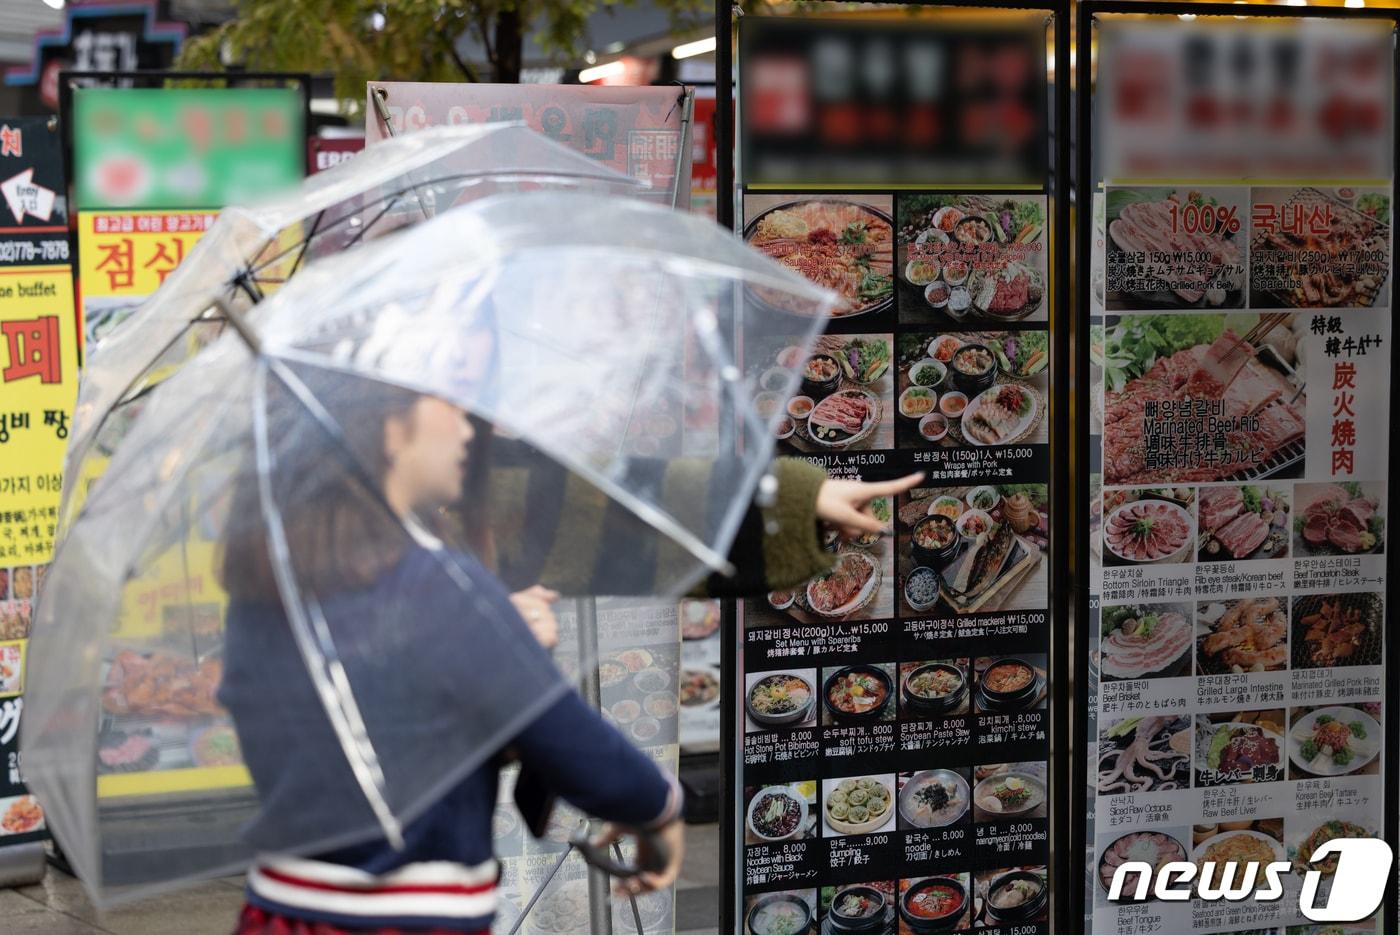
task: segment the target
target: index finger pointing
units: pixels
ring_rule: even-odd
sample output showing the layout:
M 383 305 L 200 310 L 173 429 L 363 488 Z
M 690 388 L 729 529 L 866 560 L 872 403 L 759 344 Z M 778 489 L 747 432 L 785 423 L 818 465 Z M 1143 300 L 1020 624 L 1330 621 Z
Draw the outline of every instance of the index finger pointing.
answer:
M 889 481 L 872 483 L 868 485 L 872 496 L 892 495 L 902 493 L 912 488 L 924 480 L 925 476 L 924 472 L 917 472 L 898 479 Z

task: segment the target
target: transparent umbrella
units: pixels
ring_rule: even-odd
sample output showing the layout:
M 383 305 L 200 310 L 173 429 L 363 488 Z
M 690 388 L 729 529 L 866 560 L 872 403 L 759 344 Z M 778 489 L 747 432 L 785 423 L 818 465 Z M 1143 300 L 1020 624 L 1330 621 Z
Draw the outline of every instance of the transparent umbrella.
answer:
M 505 192 L 542 189 L 599 191 L 629 195 L 644 190 L 640 183 L 514 122 L 434 129 L 386 141 L 272 199 L 250 207 L 228 207 L 158 291 L 106 334 L 90 352 L 74 414 L 68 458 L 81 487 L 96 477 L 127 426 L 126 409 L 213 339 L 225 325 L 221 305 L 242 312 L 277 290 L 308 262 L 334 255 L 430 217 L 454 205 Z M 71 520 L 72 489 L 59 516 Z
M 363 248 L 310 266 L 197 355 L 149 393 L 100 479 L 78 499 L 36 610 L 22 738 L 26 772 L 71 863 L 100 903 L 243 867 L 255 851 L 303 854 L 366 839 L 399 840 L 413 820 L 571 687 L 500 599 L 508 588 L 539 582 L 572 594 L 681 594 L 725 566 L 729 547 L 766 470 L 785 398 L 835 297 L 753 251 L 709 221 L 627 199 L 551 191 L 486 198 Z M 784 365 L 751 375 L 736 367 L 736 347 L 771 345 Z

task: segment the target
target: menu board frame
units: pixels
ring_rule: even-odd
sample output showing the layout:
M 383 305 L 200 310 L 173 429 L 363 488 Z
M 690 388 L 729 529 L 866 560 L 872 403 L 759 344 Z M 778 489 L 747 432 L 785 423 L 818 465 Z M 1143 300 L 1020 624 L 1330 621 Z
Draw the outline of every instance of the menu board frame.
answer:
M 1071 554 L 1069 510 L 1073 500 L 1070 476 L 1070 388 L 1075 379 L 1069 341 L 1072 319 L 1070 261 L 1073 251 L 1070 205 L 1072 154 L 1069 67 L 1073 27 L 1069 0 L 963 0 L 954 4 L 913 0 L 903 6 L 972 11 L 1044 12 L 1047 30 L 1053 25 L 1053 52 L 1059 79 L 1047 81 L 1046 114 L 1051 118 L 1049 139 L 1045 141 L 1050 160 L 1047 178 L 1047 227 L 1052 245 L 1048 294 L 1053 303 L 1047 332 L 1054 376 L 1048 397 L 1049 451 L 1050 548 L 1047 625 L 1050 629 L 1048 669 L 1049 737 L 1047 800 L 1049 839 L 1048 875 L 1050 894 L 1048 931 L 1071 931 L 1075 907 L 1063 887 L 1079 882 L 1070 869 L 1074 850 L 1055 843 L 1065 841 L 1069 818 L 1071 709 Z M 722 668 L 726 690 L 722 693 L 721 742 L 721 931 L 742 932 L 740 827 L 735 820 L 742 794 L 743 707 L 735 691 L 741 638 L 738 604 L 730 599 L 722 604 Z M 716 220 L 727 229 L 741 230 L 743 192 L 737 182 L 736 22 L 743 12 L 723 3 L 716 5 L 717 65 L 717 101 L 716 123 L 718 190 Z M 899 184 L 852 186 L 851 190 L 898 191 Z
M 1103 15 L 1218 17 L 1311 20 L 1370 20 L 1390 23 L 1392 30 L 1400 31 L 1400 9 L 1276 6 L 1148 0 L 1078 0 L 1075 25 L 1075 86 L 1079 91 L 1075 104 L 1075 179 L 1079 210 L 1075 220 L 1074 249 L 1077 270 L 1071 342 L 1073 386 L 1077 400 L 1091 399 L 1090 335 L 1093 277 L 1089 272 L 1095 244 L 1094 211 L 1088 207 L 1099 188 L 1092 143 L 1095 137 L 1093 40 L 1095 17 Z M 1093 843 L 1087 836 L 1089 684 L 1086 676 L 1091 645 L 1090 564 L 1091 449 L 1090 416 L 1087 404 L 1074 412 L 1073 459 L 1080 467 L 1069 490 L 1074 528 L 1070 537 L 1074 554 L 1073 627 L 1075 679 L 1073 703 L 1075 714 L 1070 742 L 1072 769 L 1066 792 L 1070 799 L 1069 854 L 1092 853 Z M 1383 837 L 1394 850 L 1400 842 L 1400 809 L 1395 806 L 1400 789 L 1400 731 L 1394 717 L 1384 717 L 1383 790 L 1387 806 L 1381 825 Z M 1077 929 L 1085 919 L 1093 881 L 1088 860 L 1076 861 L 1066 880 L 1070 923 Z M 1389 670 L 1383 696 L 1385 706 L 1392 712 L 1400 693 L 1394 674 L 1400 664 L 1400 639 L 1387 638 L 1382 662 Z M 1392 867 L 1379 913 L 1381 931 L 1394 932 L 1397 921 L 1397 877 Z M 1400 159 L 1400 121 L 1393 118 L 1392 179 Z M 1394 47 L 1391 64 L 1392 87 L 1400 94 L 1400 45 Z M 1395 447 L 1392 441 L 1387 483 L 1400 482 L 1400 466 L 1393 457 Z M 1396 569 L 1394 550 L 1389 550 L 1384 563 L 1387 576 L 1393 580 Z M 1400 354 L 1392 345 L 1389 363 L 1393 376 L 1400 361 Z M 1392 249 L 1390 279 L 1400 275 L 1400 263 Z M 1389 631 L 1394 616 L 1387 606 L 1381 626 Z

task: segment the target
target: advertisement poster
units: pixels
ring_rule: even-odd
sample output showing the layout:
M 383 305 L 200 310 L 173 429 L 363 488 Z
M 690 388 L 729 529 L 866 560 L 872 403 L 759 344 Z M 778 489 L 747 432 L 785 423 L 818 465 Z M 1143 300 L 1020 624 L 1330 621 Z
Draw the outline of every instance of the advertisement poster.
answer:
M 749 245 L 839 294 L 844 301 L 807 357 L 781 333 L 745 344 L 744 373 L 759 389 L 759 412 L 771 412 L 780 455 L 810 459 L 835 476 L 882 481 L 922 470 L 925 482 L 905 495 L 873 502 L 888 533 L 848 540 L 826 533 L 833 570 L 796 588 L 740 604 L 739 684 L 724 686 L 737 700 L 735 828 L 739 931 L 908 935 L 936 931 L 1048 935 L 1050 884 L 1050 404 L 1049 178 L 966 189 L 957 171 L 917 187 L 895 183 L 932 177 L 892 171 L 883 185 L 866 185 L 858 159 L 845 174 L 832 170 L 846 150 L 825 139 L 805 163 L 784 163 L 772 134 L 788 104 L 841 98 L 832 63 L 850 63 L 848 98 L 861 61 L 922 68 L 917 49 L 934 55 L 951 74 L 966 72 L 985 55 L 1000 55 L 1034 86 L 1045 71 L 1046 47 L 1017 14 L 966 43 L 916 22 L 897 38 L 878 22 L 744 18 L 739 22 L 739 99 L 765 106 L 742 114 L 740 155 L 743 194 L 738 226 Z M 994 88 L 990 71 L 967 87 L 968 102 L 985 93 L 1011 106 L 1023 89 Z M 773 77 L 779 67 L 808 76 L 805 92 Z M 776 393 L 793 364 L 803 372 L 795 395 Z M 771 182 L 783 164 L 809 185 Z M 834 131 L 836 115 L 812 113 L 811 127 Z M 859 125 L 862 114 L 835 108 Z
M 1320 901 L 1330 889 L 1337 859 L 1312 864 L 1313 851 L 1330 839 L 1379 836 L 1384 818 L 1385 668 L 1390 436 L 1393 183 L 1389 159 L 1357 177 L 1345 151 L 1334 164 L 1317 163 L 1316 178 L 1273 172 L 1242 185 L 1109 176 L 1093 205 L 1096 247 L 1091 308 L 1090 548 L 1087 931 L 1100 935 L 1154 930 L 1175 932 L 1374 933 L 1377 920 L 1325 929 L 1310 927 L 1297 905 L 1305 871 L 1321 870 Z M 1388 29 L 1379 41 L 1343 22 L 1261 33 L 1251 25 L 1198 30 L 1173 21 L 1171 26 L 1115 24 L 1100 34 L 1102 61 L 1124 63 L 1151 48 L 1167 86 L 1192 61 L 1256 49 L 1260 69 L 1277 66 L 1263 44 L 1285 45 L 1302 63 L 1390 54 Z M 1224 869 L 1191 885 L 1191 899 L 1171 903 L 1137 891 L 1143 873 L 1125 872 L 1124 898 L 1109 900 L 1120 864 L 1142 860 L 1154 868 L 1170 860 L 1256 871 L 1269 862 L 1288 862 L 1281 901 L 1203 899 Z M 1110 111 L 1097 130 L 1124 167 L 1139 163 L 1131 118 L 1120 125 Z M 1389 65 L 1348 79 L 1352 102 L 1389 99 Z M 1118 101 L 1142 72 L 1103 70 L 1099 93 Z M 1369 136 L 1372 146 L 1389 146 L 1389 111 Z M 1306 111 L 1312 97 L 1300 89 L 1288 102 Z M 1220 155 L 1205 132 L 1200 153 Z
M 9 267 L 0 269 L 0 453 L 0 642 L 0 845 L 41 837 L 44 828 L 42 811 L 23 786 L 17 737 L 23 705 L 26 648 L 30 631 L 33 602 L 51 560 L 61 493 L 63 457 L 77 385 L 77 343 L 73 315 L 72 276 L 68 266 L 51 267 Z
M 690 152 L 681 152 L 682 94 L 678 87 L 609 87 L 585 85 L 508 85 L 390 82 L 371 84 L 368 94 L 384 89 L 394 132 L 409 132 L 434 126 L 503 121 L 524 121 L 529 127 L 612 168 L 650 184 L 656 199 L 670 205 L 675 192 L 677 207 L 689 207 Z M 367 101 L 367 145 L 372 145 L 388 135 L 372 99 Z
M 668 772 L 676 774 L 685 690 L 682 678 L 685 650 L 679 637 L 677 606 L 648 599 L 597 598 L 597 656 L 582 677 L 597 676 L 603 717 Z M 539 896 L 522 930 L 574 935 L 591 934 L 587 865 L 577 853 L 570 853 L 569 841 L 588 831 L 588 817 L 559 801 L 552 812 L 544 838 L 534 838 L 514 805 L 514 770 L 504 773 L 494 823 L 494 851 L 502 867 L 496 931 L 509 932 L 538 891 Z M 649 892 L 633 899 L 611 899 L 612 932 L 643 935 L 672 935 L 675 931 L 674 890 Z M 566 599 L 557 606 L 560 642 L 553 655 L 563 671 L 572 678 L 580 675 L 577 603 Z
M 294 88 L 79 88 L 73 93 L 73 178 L 76 204 L 82 209 L 167 208 L 173 209 L 210 208 L 251 201 L 295 184 L 304 176 L 305 157 L 304 96 Z
M 69 262 L 68 209 L 59 134 L 46 118 L 21 118 L 0 118 L 0 268 L 52 266 Z
M 84 346 L 94 350 L 104 335 L 136 310 L 146 298 L 155 292 L 214 222 L 218 213 L 201 211 L 80 211 L 78 215 L 78 266 Z

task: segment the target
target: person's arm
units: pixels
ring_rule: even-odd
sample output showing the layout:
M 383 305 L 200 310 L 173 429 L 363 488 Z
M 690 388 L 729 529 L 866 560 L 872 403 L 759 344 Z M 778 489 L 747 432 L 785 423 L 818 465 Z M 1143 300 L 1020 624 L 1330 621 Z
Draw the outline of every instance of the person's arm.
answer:
M 510 744 L 522 763 L 522 770 L 533 774 L 533 781 L 592 816 L 632 828 L 657 829 L 679 819 L 684 800 L 678 782 L 610 726 L 572 690 L 532 722 Z

